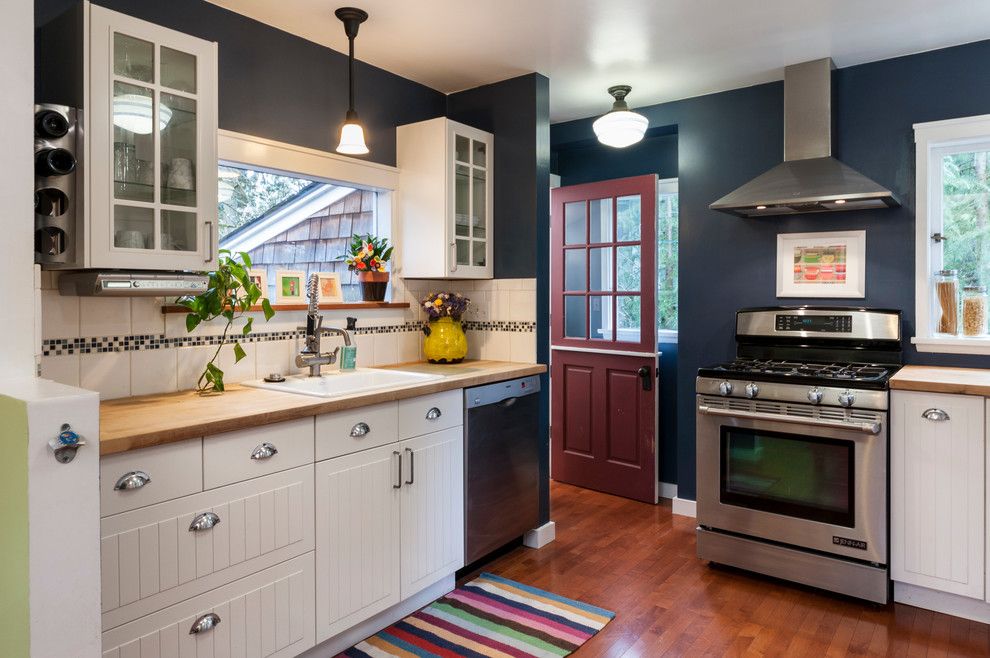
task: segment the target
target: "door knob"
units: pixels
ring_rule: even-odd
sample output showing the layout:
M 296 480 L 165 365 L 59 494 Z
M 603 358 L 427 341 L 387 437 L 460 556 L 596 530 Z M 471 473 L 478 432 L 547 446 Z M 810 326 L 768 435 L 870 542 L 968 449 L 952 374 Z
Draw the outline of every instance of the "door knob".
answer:
M 651 368 L 648 366 L 643 366 L 638 369 L 637 374 L 641 378 L 642 390 L 648 391 L 652 390 L 652 385 Z

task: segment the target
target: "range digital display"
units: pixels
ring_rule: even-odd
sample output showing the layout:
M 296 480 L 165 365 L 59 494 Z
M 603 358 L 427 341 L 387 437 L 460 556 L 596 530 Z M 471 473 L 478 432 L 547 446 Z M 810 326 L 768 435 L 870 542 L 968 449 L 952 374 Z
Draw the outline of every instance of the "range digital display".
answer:
M 776 314 L 775 319 L 775 330 L 780 331 L 801 331 L 831 333 L 852 333 L 852 315 L 804 315 Z

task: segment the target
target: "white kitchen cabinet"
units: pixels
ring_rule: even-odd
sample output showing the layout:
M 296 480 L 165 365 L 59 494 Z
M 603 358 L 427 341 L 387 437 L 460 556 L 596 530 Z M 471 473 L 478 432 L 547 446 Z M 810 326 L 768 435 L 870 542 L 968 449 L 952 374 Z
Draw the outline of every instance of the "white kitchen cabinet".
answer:
M 985 596 L 985 401 L 982 397 L 902 391 L 893 391 L 891 397 L 891 577 L 895 581 L 982 600 Z
M 387 445 L 321 462 L 316 465 L 316 586 L 317 642 L 323 641 L 399 602 L 399 463 L 396 445 Z
M 494 138 L 492 134 L 443 118 L 438 118 L 397 127 L 397 164 L 400 170 L 400 188 L 398 192 L 398 210 L 401 226 L 401 275 L 408 278 L 475 279 L 493 278 L 493 162 Z
M 88 4 L 86 113 L 84 119 L 86 140 L 84 248 L 84 266 L 90 268 L 121 268 L 151 270 L 204 270 L 216 264 L 217 245 L 217 44 Z
M 399 446 L 403 459 L 403 478 L 401 492 L 401 598 L 405 599 L 463 566 L 464 549 L 463 488 L 464 481 L 463 460 L 463 426 L 456 427 L 400 442 Z

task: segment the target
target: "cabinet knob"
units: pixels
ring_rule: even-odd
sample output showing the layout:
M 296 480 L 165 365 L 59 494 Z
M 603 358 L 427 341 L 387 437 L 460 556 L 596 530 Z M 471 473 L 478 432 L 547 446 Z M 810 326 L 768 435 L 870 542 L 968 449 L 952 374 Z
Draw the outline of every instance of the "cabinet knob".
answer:
M 427 412 L 425 418 L 428 420 L 436 420 L 442 416 L 441 410 L 437 407 L 431 407 Z
M 359 422 L 353 426 L 350 432 L 350 436 L 355 438 L 362 437 L 366 435 L 371 431 L 370 427 L 367 423 L 363 422 Z
M 269 459 L 278 453 L 277 448 L 272 444 L 268 442 L 263 442 L 263 443 L 255 447 L 249 457 L 253 460 L 265 460 Z
M 221 619 L 216 613 L 208 613 L 198 617 L 189 630 L 190 636 L 211 630 L 221 623 Z
M 188 529 L 191 532 L 201 532 L 212 528 L 220 523 L 220 517 L 216 514 L 212 512 L 205 512 L 196 516 L 191 523 Z
M 922 413 L 922 417 L 930 421 L 947 421 L 951 419 L 949 415 L 945 410 L 934 408 L 929 408 Z
M 139 489 L 151 482 L 151 478 L 146 472 L 140 471 L 130 471 L 121 476 L 115 483 L 114 488 L 117 491 Z

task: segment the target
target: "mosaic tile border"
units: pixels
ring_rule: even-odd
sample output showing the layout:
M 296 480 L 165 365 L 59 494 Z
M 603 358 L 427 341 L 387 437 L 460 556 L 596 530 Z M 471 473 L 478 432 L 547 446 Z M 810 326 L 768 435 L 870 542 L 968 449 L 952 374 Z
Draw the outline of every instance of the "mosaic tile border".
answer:
M 42 356 L 141 351 L 185 347 L 220 345 L 221 335 L 191 335 L 167 338 L 164 334 L 143 334 L 112 336 L 48 339 L 42 340 Z M 487 322 L 463 321 L 463 329 L 476 331 L 535 332 L 536 322 L 513 322 L 491 321 Z M 423 322 L 406 322 L 401 324 L 360 327 L 350 333 L 358 335 L 421 332 Z M 243 343 L 254 343 L 302 338 L 305 333 L 300 330 L 256 332 L 238 339 Z

